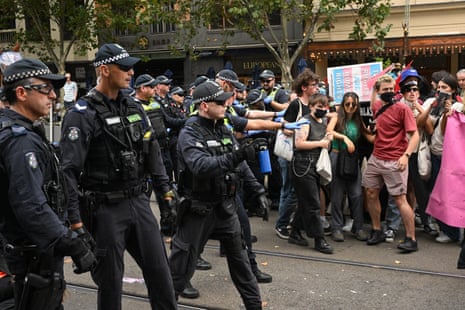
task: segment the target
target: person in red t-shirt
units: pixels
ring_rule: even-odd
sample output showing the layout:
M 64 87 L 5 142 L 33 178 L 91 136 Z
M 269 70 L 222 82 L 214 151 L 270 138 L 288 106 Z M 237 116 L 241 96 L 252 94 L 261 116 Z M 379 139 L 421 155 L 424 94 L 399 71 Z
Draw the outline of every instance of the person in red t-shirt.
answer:
M 381 105 L 375 114 L 376 126 L 376 133 L 373 152 L 368 161 L 367 167 L 363 176 L 362 184 L 367 190 L 367 203 L 372 223 L 372 231 L 371 236 L 367 241 L 367 245 L 374 245 L 384 241 L 385 236 L 381 228 L 380 216 L 381 212 L 379 193 L 382 187 L 386 185 L 388 191 L 395 201 L 396 205 L 399 209 L 406 231 L 406 238 L 398 245 L 399 249 L 405 252 L 410 252 L 419 250 L 415 236 L 414 211 L 406 200 L 409 157 L 417 147 L 419 139 L 416 123 L 411 110 L 407 105 L 395 103 L 393 99 L 395 95 L 394 91 L 395 83 L 394 79 L 388 75 L 384 75 L 375 83 L 376 91 L 381 100 Z

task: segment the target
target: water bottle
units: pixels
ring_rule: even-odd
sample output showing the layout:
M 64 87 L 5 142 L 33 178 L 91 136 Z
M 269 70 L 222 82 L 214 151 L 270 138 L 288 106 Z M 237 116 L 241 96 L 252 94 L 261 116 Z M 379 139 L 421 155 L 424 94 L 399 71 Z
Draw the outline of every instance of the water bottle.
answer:
M 271 173 L 271 167 L 269 151 L 267 146 L 265 145 L 261 146 L 260 146 L 258 154 L 259 160 L 260 170 L 262 174 L 267 174 Z

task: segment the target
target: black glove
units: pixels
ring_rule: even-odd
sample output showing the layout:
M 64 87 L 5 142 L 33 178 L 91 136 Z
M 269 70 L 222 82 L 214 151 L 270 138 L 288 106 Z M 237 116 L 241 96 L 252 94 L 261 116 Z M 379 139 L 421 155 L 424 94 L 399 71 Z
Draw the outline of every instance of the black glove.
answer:
M 263 221 L 268 221 L 269 217 L 269 213 L 270 201 L 265 194 L 262 194 L 258 196 L 258 206 L 256 212 L 258 216 L 262 217 Z
M 177 217 L 176 208 L 176 202 L 175 198 L 170 200 L 163 200 L 164 207 L 161 208 L 160 215 L 160 221 L 167 224 L 174 224 L 176 221 L 176 215 Z
M 92 270 L 96 263 L 96 258 L 94 254 L 86 244 L 81 238 L 72 238 L 71 231 L 59 240 L 55 246 L 55 252 L 61 255 L 66 256 L 71 256 L 74 264 L 73 269 L 74 273 L 78 274 L 86 272 Z
M 96 247 L 96 242 L 84 226 L 82 226 L 78 228 L 73 230 L 74 231 L 78 234 L 78 238 L 79 238 L 84 241 L 84 242 L 91 251 L 94 251 Z
M 233 160 L 236 165 L 242 161 L 244 160 L 249 161 L 251 161 L 257 158 L 257 153 L 260 149 L 261 146 L 266 145 L 267 145 L 267 140 L 263 138 L 259 138 L 255 139 L 250 139 L 240 145 L 239 149 L 234 152 L 233 153 Z

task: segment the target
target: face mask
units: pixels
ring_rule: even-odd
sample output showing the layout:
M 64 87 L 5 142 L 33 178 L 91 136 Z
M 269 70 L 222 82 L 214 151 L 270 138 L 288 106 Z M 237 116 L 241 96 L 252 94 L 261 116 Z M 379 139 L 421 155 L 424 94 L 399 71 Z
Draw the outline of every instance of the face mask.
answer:
M 381 100 L 382 100 L 387 103 L 391 103 L 394 101 L 392 101 L 395 95 L 395 93 L 393 92 L 385 92 L 387 93 L 382 93 L 380 96 Z
M 316 109 L 314 113 L 314 116 L 317 118 L 322 118 L 327 114 L 327 110 L 323 109 Z

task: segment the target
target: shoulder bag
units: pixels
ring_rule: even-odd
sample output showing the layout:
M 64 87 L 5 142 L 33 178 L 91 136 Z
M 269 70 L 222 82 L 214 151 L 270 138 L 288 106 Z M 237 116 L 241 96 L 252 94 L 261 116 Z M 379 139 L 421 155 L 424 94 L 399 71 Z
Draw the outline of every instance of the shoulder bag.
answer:
M 275 142 L 274 149 L 273 151 L 276 156 L 286 159 L 287 161 L 291 161 L 293 156 L 294 150 L 294 133 L 290 136 L 285 134 L 280 128 L 277 132 Z M 299 112 L 298 112 L 296 120 L 300 119 L 302 115 L 302 104 L 299 99 Z
M 349 153 L 347 149 L 342 149 L 340 141 L 339 142 L 339 151 L 337 161 L 336 170 L 337 176 L 343 179 L 348 180 L 355 180 L 357 177 L 360 169 L 359 166 L 359 161 L 358 154 L 355 150 L 353 153 Z

